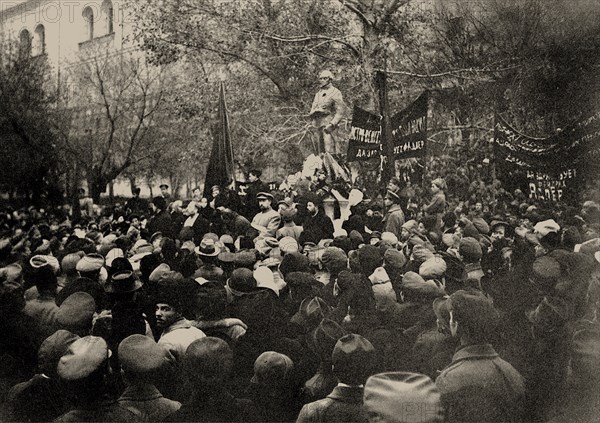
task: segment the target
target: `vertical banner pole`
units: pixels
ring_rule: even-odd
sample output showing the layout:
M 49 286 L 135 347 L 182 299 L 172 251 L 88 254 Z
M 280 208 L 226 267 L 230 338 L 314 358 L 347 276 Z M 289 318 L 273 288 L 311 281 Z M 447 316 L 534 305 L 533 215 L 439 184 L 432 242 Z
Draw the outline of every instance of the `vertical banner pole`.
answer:
M 380 113 L 382 117 L 381 140 L 383 149 L 382 153 L 385 158 L 382 171 L 381 179 L 384 185 L 384 187 L 395 173 L 395 161 L 393 152 L 394 148 L 393 138 L 391 132 L 387 83 L 387 74 L 383 71 L 377 71 L 375 78 L 379 94 Z

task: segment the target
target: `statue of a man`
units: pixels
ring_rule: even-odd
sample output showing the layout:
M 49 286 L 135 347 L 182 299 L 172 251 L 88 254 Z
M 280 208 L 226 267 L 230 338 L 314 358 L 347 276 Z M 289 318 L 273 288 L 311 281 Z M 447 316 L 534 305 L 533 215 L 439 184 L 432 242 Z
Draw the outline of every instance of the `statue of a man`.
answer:
M 346 108 L 342 94 L 339 89 L 335 88 L 332 84 L 333 76 L 332 72 L 328 70 L 323 70 L 319 75 L 319 83 L 320 89 L 315 95 L 309 116 L 312 120 L 312 124 L 318 130 L 319 136 L 319 153 L 323 152 L 327 152 L 331 154 L 338 154 L 340 147 L 336 142 L 333 134 L 342 118 Z

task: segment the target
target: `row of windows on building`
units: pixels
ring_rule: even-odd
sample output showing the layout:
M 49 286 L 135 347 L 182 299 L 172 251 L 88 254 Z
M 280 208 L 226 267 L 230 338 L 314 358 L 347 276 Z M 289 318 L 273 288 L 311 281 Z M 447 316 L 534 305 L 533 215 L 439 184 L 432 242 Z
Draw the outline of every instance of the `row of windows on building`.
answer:
M 105 0 L 102 4 L 99 14 L 90 6 L 84 8 L 82 14 L 84 27 L 85 41 L 94 39 L 94 38 L 112 34 L 114 31 L 114 10 L 111 0 Z M 43 24 L 36 25 L 33 36 L 27 28 L 20 31 L 19 38 L 19 50 L 21 55 L 28 56 L 34 56 L 41 55 L 46 53 L 46 45 L 45 28 Z

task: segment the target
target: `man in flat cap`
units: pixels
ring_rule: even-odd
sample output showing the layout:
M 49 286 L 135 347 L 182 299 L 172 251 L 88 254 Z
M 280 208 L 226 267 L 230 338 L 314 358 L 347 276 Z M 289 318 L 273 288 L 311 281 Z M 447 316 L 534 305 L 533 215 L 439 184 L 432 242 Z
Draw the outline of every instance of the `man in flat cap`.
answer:
M 121 407 L 114 401 L 106 401 L 105 396 L 106 391 L 105 378 L 111 370 L 108 363 L 109 351 L 107 344 L 102 338 L 93 336 L 85 336 L 72 343 L 65 354 L 59 361 L 57 368 L 58 375 L 66 387 L 73 404 L 73 409 L 53 421 L 57 422 L 78 422 L 95 421 L 118 422 L 128 422 L 141 421 L 134 413 Z
M 50 266 L 43 258 L 45 256 L 34 256 L 39 258 L 38 264 L 33 265 L 30 273 L 27 279 L 35 284 L 38 292 L 38 297 L 27 300 L 23 313 L 34 319 L 40 331 L 41 339 L 44 339 L 54 333 L 57 328 L 57 323 L 56 318 L 58 310 L 55 300 L 57 289 L 57 278 Z
M 51 421 L 61 415 L 68 410 L 64 390 L 60 382 L 56 371 L 59 360 L 65 354 L 72 343 L 79 339 L 77 335 L 65 330 L 58 330 L 42 342 L 38 352 L 38 372 L 29 380 L 13 386 L 8 393 L 6 403 L 9 421 Z
M 368 377 L 373 374 L 376 367 L 376 354 L 373 345 L 365 338 L 356 334 L 344 335 L 337 341 L 332 354 L 333 371 L 338 380 L 338 384 L 326 398 L 305 405 L 300 412 L 297 422 L 367 422 L 367 417 L 363 407 L 363 386 Z
M 143 335 L 135 334 L 126 338 L 119 344 L 118 355 L 126 388 L 118 400 L 119 406 L 133 412 L 143 421 L 161 421 L 178 410 L 182 406 L 179 402 L 164 398 L 152 381 L 166 368 L 174 364 L 174 358 L 166 349 L 162 348 L 152 339 Z
M 279 228 L 281 219 L 279 213 L 272 208 L 273 197 L 274 196 L 267 192 L 261 192 L 257 194 L 258 205 L 259 205 L 261 211 L 255 215 L 250 226 L 259 231 L 259 238 L 270 237 L 275 237 L 276 232 Z
M 252 218 L 261 211 L 259 206 L 257 197 L 259 193 L 269 192 L 268 185 L 260 179 L 262 172 L 258 169 L 251 169 L 248 174 L 248 182 L 246 190 L 245 203 L 245 215 L 250 219 Z
M 477 282 L 474 287 L 478 289 L 482 289 L 481 280 L 484 276 L 484 271 L 482 270 L 481 261 L 483 253 L 479 241 L 471 237 L 464 237 L 459 241 L 458 255 L 462 262 L 464 263 L 467 274 L 467 279 L 476 280 Z
M 452 363 L 436 378 L 436 384 L 442 396 L 442 402 L 446 410 L 446 422 L 474 422 L 519 421 L 523 418 L 525 387 L 523 378 L 513 366 L 501 358 L 489 342 L 495 332 L 498 321 L 498 313 L 494 307 L 493 302 L 482 293 L 475 290 L 470 291 L 458 290 L 449 297 L 436 299 L 433 304 L 437 316 L 444 316 L 443 325 L 448 327 L 453 337 L 460 338 L 460 346 L 453 356 Z
M 258 409 L 262 421 L 283 422 L 295 420 L 302 405 L 299 400 L 297 385 L 294 375 L 294 363 L 287 355 L 273 351 L 266 351 L 257 358 L 254 364 L 254 374 L 251 380 L 250 398 Z
M 169 186 L 166 184 L 161 184 L 159 187 L 161 192 L 161 196 L 166 200 L 168 206 L 171 200 L 171 195 L 169 191 Z
M 86 292 L 79 291 L 72 294 L 65 299 L 61 304 L 57 313 L 57 320 L 58 328 L 67 330 L 79 336 L 85 336 L 90 334 L 92 328 L 93 320 L 96 309 L 96 303 L 93 297 Z
M 399 240 L 402 235 L 402 226 L 405 222 L 405 218 L 401 203 L 402 203 L 401 198 L 398 193 L 390 190 L 388 190 L 384 199 L 384 204 L 387 210 L 386 214 L 383 219 L 383 231 L 393 233 Z
M 193 393 L 180 409 L 169 417 L 166 421 L 180 422 L 215 421 L 238 422 L 258 421 L 256 409 L 251 401 L 235 398 L 226 388 L 230 378 L 234 360 L 233 353 L 226 341 L 213 337 L 204 337 L 193 342 L 186 351 L 183 361 L 186 376 L 190 383 Z

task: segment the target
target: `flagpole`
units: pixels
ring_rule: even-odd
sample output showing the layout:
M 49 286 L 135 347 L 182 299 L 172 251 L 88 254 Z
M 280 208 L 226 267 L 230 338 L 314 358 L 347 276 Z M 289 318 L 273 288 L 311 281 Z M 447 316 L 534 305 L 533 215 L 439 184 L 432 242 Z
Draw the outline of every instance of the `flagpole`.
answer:
M 385 187 L 393 175 L 395 175 L 395 163 L 393 151 L 394 147 L 393 140 L 391 136 L 391 131 L 389 115 L 389 104 L 387 84 L 387 75 L 385 71 L 377 71 L 375 77 L 376 84 L 379 92 L 379 99 L 380 113 L 382 117 L 381 134 L 381 139 L 383 150 L 383 154 L 387 161 L 383 166 L 381 179 Z

